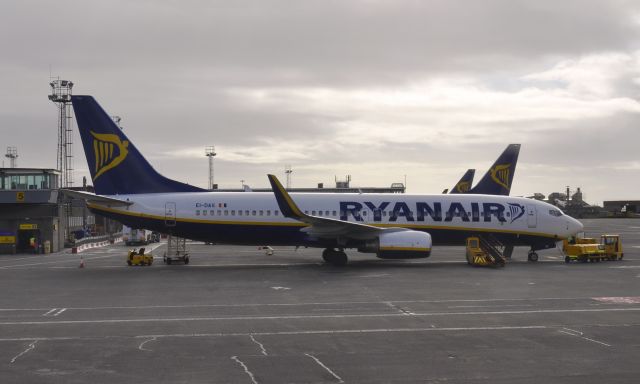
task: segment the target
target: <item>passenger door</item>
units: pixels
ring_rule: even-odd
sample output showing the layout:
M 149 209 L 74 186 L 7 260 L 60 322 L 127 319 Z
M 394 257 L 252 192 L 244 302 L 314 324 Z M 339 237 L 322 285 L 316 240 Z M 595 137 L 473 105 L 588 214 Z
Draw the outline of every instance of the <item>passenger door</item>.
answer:
M 165 226 L 170 227 L 175 227 L 176 225 L 176 204 L 173 202 L 167 202 L 165 205 Z
M 527 223 L 529 228 L 536 228 L 537 226 L 537 211 L 535 206 L 533 205 L 528 205 L 527 208 Z

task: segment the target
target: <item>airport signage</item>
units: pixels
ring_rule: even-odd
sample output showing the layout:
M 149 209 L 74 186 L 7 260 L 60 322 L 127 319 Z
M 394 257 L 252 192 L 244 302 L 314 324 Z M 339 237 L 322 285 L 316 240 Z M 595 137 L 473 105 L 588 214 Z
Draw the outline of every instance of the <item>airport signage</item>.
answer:
M 20 224 L 19 227 L 20 230 L 31 230 L 38 229 L 38 225 L 36 224 Z
M 15 244 L 16 242 L 16 237 L 14 236 L 8 236 L 0 235 L 0 244 Z

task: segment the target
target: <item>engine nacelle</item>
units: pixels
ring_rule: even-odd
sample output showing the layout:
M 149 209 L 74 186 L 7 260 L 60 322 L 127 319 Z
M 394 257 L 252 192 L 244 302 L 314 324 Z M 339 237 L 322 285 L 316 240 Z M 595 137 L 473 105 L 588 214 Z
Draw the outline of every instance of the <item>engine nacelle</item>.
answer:
M 360 247 L 358 251 L 365 252 L 375 252 L 378 258 L 388 259 L 423 258 L 430 257 L 432 244 L 431 235 L 425 232 L 409 230 L 402 231 L 383 233 L 375 240 L 367 242 L 364 246 Z

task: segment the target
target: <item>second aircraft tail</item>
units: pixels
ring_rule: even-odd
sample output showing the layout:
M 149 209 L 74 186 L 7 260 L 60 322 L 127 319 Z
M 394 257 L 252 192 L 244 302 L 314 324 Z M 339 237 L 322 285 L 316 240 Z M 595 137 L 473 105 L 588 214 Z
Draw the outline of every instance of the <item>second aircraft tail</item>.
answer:
M 510 144 L 504 151 L 489 170 L 478 183 L 478 184 L 466 193 L 472 194 L 509 195 L 514 176 L 520 148 L 520 144 Z

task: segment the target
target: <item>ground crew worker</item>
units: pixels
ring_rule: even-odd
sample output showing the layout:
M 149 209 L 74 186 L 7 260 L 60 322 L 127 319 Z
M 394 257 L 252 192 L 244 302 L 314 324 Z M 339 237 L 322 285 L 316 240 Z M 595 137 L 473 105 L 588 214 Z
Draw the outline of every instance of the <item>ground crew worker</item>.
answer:
M 35 252 L 36 254 L 36 240 L 35 236 L 31 236 L 29 240 L 30 247 L 32 248 L 34 254 Z

